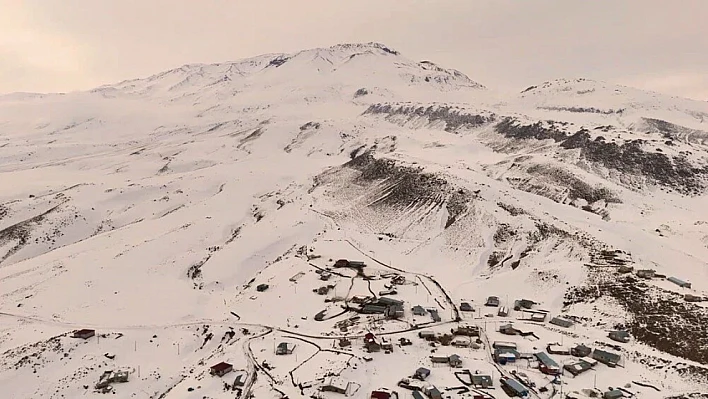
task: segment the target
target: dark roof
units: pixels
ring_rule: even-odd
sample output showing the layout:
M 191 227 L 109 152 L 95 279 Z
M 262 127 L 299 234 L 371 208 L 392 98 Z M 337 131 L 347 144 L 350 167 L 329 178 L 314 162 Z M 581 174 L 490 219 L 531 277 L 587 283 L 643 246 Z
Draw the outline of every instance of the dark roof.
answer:
M 599 349 L 595 349 L 592 354 L 592 357 L 596 360 L 605 360 L 609 362 L 616 363 L 620 362 L 620 355 L 605 351 Z M 599 357 L 600 359 L 597 358 Z
M 535 354 L 536 358 L 547 367 L 552 368 L 560 368 L 557 362 L 550 358 L 550 356 L 543 352 L 539 352 Z
M 76 330 L 74 334 L 84 335 L 85 334 L 95 333 L 95 330 L 91 329 L 83 329 L 79 330 Z
M 528 389 L 515 380 L 510 378 L 506 378 L 501 380 L 503 384 L 507 385 L 510 388 L 514 391 L 519 394 L 526 393 L 528 393 Z
M 232 368 L 232 365 L 228 363 L 222 362 L 219 363 L 213 366 L 211 366 L 211 369 L 217 371 L 224 371 L 230 368 Z

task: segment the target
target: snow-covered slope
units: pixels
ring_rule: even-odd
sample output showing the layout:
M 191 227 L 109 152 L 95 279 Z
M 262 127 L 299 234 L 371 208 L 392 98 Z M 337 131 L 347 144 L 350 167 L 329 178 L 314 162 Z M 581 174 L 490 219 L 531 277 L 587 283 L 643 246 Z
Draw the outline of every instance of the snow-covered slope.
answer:
M 549 82 L 504 100 L 460 72 L 425 61 L 416 63 L 382 44 L 368 43 L 267 55 L 229 63 L 186 66 L 149 77 L 67 94 L 13 94 L 0 97 L 0 326 L 0 386 L 3 398 L 55 398 L 99 395 L 94 387 L 105 370 L 129 371 L 129 382 L 110 384 L 116 397 L 179 398 L 338 396 L 321 390 L 333 374 L 350 383 L 346 396 L 368 398 L 373 390 L 389 388 L 408 398 L 410 391 L 395 384 L 422 366 L 433 370 L 427 382 L 457 398 L 455 370 L 431 367 L 430 354 L 461 354 L 464 368 L 493 376 L 494 390 L 486 393 L 501 398 L 500 376 L 532 381 L 531 396 L 541 398 L 577 390 L 578 395 L 620 387 L 643 398 L 661 398 L 708 391 L 706 311 L 703 302 L 684 302 L 684 295 L 705 296 L 708 289 L 708 214 L 706 210 L 708 113 L 705 104 L 586 80 Z M 609 348 L 622 356 L 621 369 L 600 365 L 573 379 L 567 371 L 557 384 L 531 360 L 504 367 L 491 361 L 493 341 L 513 340 L 521 353 L 535 353 L 555 342 Z M 442 345 L 433 348 L 416 334 L 423 328 L 446 334 L 462 325 L 478 325 L 482 331 L 479 343 L 463 349 Z M 357 314 L 358 299 L 393 289 L 404 303 L 403 315 L 388 321 L 382 314 Z M 544 322 L 529 321 L 530 312 L 511 310 L 507 316 L 484 304 L 488 296 L 498 296 L 502 307 L 512 308 L 516 299 L 532 299 L 548 316 Z M 620 263 L 693 283 L 685 289 L 661 277 L 647 280 L 617 272 Z M 368 331 L 395 343 L 392 353 L 365 353 L 363 338 Z M 364 260 L 368 265 L 361 271 L 331 268 L 337 259 Z M 607 331 L 625 327 L 634 337 L 622 345 L 607 339 Z M 209 367 L 223 361 L 236 369 L 222 378 L 209 375 Z M 533 335 L 504 336 L 497 329 L 508 322 Z M 416 305 L 439 310 L 440 321 L 410 311 Z M 547 323 L 555 315 L 575 321 L 569 330 Z M 80 328 L 94 329 L 98 335 L 85 340 L 70 335 Z M 292 355 L 274 355 L 280 342 L 296 345 Z M 572 356 L 552 354 L 561 365 L 577 362 Z M 462 301 L 470 303 L 475 311 L 460 311 Z M 397 345 L 403 337 L 412 345 Z

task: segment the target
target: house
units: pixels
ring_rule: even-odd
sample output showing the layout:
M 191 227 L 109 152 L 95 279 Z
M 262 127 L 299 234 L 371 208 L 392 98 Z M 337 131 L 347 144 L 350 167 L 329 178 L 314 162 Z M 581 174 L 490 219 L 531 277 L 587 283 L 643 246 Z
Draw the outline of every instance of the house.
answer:
M 591 355 L 592 349 L 582 344 L 580 344 L 570 349 L 572 350 L 571 351 L 571 355 L 573 356 L 580 357 L 586 357 Z
M 413 377 L 421 381 L 423 381 L 429 377 L 430 373 L 431 373 L 429 369 L 423 367 L 419 367 L 416 371 Z
M 495 348 L 493 355 L 494 360 L 498 363 L 504 365 L 502 364 L 512 363 L 516 362 L 516 360 L 521 358 L 521 354 L 517 350 L 508 348 Z
M 610 367 L 616 367 L 619 363 L 621 358 L 620 355 L 598 349 L 595 349 L 592 353 L 592 359 L 593 359 Z
M 423 316 L 427 314 L 427 311 L 422 306 L 418 305 L 417 305 L 412 308 L 412 311 L 415 316 Z
M 377 303 L 378 305 L 383 306 L 390 306 L 397 305 L 401 306 L 405 303 L 403 301 L 387 297 L 380 297 L 382 298 L 378 298 Z
M 269 285 L 267 284 L 259 284 L 256 289 L 257 289 L 258 292 L 262 292 L 267 290 L 269 287 Z
M 440 391 L 434 386 L 429 386 L 424 389 L 425 394 L 431 399 L 442 399 L 442 395 Z
M 556 344 L 548 344 L 546 349 L 549 354 L 560 355 L 570 355 L 572 350 L 568 348 L 559 344 L 555 343 Z
M 462 360 L 460 356 L 456 354 L 455 354 L 448 356 L 448 362 L 451 367 L 455 367 L 455 368 L 463 366 L 462 365 Z
M 458 337 L 454 337 L 450 343 L 452 346 L 459 347 L 470 347 L 471 345 L 471 341 L 469 337 L 465 336 L 456 336 Z
M 521 300 L 516 300 L 514 303 L 514 310 L 529 309 L 531 309 L 535 304 L 536 306 L 536 302 L 526 299 L 519 299 Z
M 573 326 L 573 322 L 569 320 L 557 317 L 553 317 L 550 321 L 549 323 L 557 326 L 565 328 L 569 328 Z
M 503 341 L 495 341 L 492 345 L 493 348 L 498 349 L 510 349 L 517 350 L 517 346 L 516 343 Z
M 471 337 L 476 337 L 480 336 L 479 327 L 475 326 L 461 326 L 456 329 L 451 330 L 452 334 L 457 335 L 459 335 Z
M 683 288 L 687 288 L 690 289 L 691 287 L 691 283 L 687 282 L 684 281 L 675 277 L 668 277 L 667 280 Z
M 210 374 L 222 377 L 232 371 L 233 371 L 233 367 L 230 363 L 220 362 L 210 368 Z
M 505 335 L 518 335 L 520 331 L 516 329 L 511 325 L 513 324 L 506 324 L 499 327 L 499 332 Z
M 328 378 L 325 382 L 320 388 L 321 391 L 326 392 L 332 392 L 342 394 L 346 394 L 350 383 L 337 376 L 333 376 Z
M 685 294 L 684 296 L 684 300 L 688 302 L 701 302 L 705 300 L 703 297 L 690 294 Z
M 493 381 L 490 375 L 473 374 L 471 377 L 472 386 L 476 388 L 480 388 L 485 389 L 493 387 Z
M 617 389 L 613 389 L 608 391 L 603 394 L 603 399 L 618 399 L 624 397 L 624 393 L 621 390 Z
M 543 352 L 539 352 L 534 355 L 539 360 L 539 369 L 542 373 L 550 375 L 558 375 L 561 373 L 561 369 L 557 362 L 552 359 L 549 355 Z
M 434 322 L 441 322 L 441 318 L 438 313 L 437 309 L 430 309 L 428 310 L 433 321 Z
M 489 296 L 486 301 L 485 306 L 496 307 L 498 307 L 500 304 L 499 298 L 496 296 Z
M 636 271 L 636 273 L 637 277 L 641 278 L 650 279 L 655 277 L 656 271 L 652 269 L 641 269 Z
M 460 306 L 460 311 L 471 312 L 475 311 L 474 310 L 472 306 L 467 302 L 462 302 Z
M 279 343 L 276 349 L 276 355 L 285 355 L 292 354 L 293 351 L 295 346 L 294 344 L 289 344 L 286 342 L 282 342 L 280 343 Z
M 564 365 L 563 368 L 574 376 L 581 374 L 589 370 L 593 367 L 593 364 L 583 359 L 578 359 L 570 363 Z
M 402 304 L 394 304 L 396 305 L 391 305 L 386 308 L 384 312 L 384 316 L 390 319 L 396 319 L 400 318 L 404 316 L 404 309 Z
M 371 392 L 370 399 L 390 399 L 391 397 L 391 393 L 385 391 L 377 390 Z
M 630 336 L 629 332 L 625 331 L 611 331 L 608 335 L 609 338 L 615 341 L 623 343 L 626 343 L 630 341 Z
M 78 330 L 73 333 L 72 337 L 75 338 L 87 339 L 92 337 L 95 336 L 95 330 L 91 329 L 80 329 L 82 330 Z
M 507 317 L 509 313 L 509 311 L 507 307 L 505 306 L 501 306 L 503 307 L 500 307 L 498 312 L 498 316 L 503 317 Z
M 503 377 L 500 381 L 502 388 L 509 396 L 514 397 L 528 397 L 529 393 L 528 389 L 524 387 L 521 383 L 511 378 Z

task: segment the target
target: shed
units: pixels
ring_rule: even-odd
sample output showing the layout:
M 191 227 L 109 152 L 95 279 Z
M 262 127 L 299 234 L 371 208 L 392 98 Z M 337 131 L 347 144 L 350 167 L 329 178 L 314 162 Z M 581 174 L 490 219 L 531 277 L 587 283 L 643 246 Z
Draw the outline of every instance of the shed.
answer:
M 589 356 L 592 352 L 592 349 L 582 344 L 579 344 L 572 348 L 571 349 L 571 355 L 578 357 L 585 357 Z
M 621 390 L 617 389 L 613 389 L 608 391 L 603 394 L 603 399 L 618 399 L 624 397 L 624 393 Z
M 546 314 L 544 313 L 532 313 L 530 317 L 530 321 L 537 322 L 545 322 L 546 318 Z
M 535 304 L 536 306 L 536 302 L 526 299 L 519 299 L 514 302 L 514 310 L 529 309 L 531 309 Z
M 349 267 L 350 263 L 347 259 L 339 259 L 334 263 L 334 267 L 336 268 Z
M 462 365 L 462 360 L 460 356 L 456 354 L 455 354 L 448 356 L 448 362 L 451 367 L 461 367 Z
M 509 311 L 507 307 L 505 306 L 501 306 L 503 307 L 500 307 L 498 312 L 498 316 L 503 317 L 507 317 L 509 313 Z
M 626 343 L 630 341 L 630 336 L 629 332 L 621 330 L 619 331 L 611 331 L 608 335 L 609 338 L 615 341 L 623 343 Z
M 478 337 L 480 334 L 479 327 L 475 326 L 461 326 L 451 332 L 455 335 L 459 335 L 471 337 Z
M 223 362 L 220 362 L 210 368 L 210 374 L 222 377 L 227 374 L 233 370 L 233 366 L 231 364 Z
M 360 269 L 366 266 L 365 262 L 361 261 L 349 261 L 348 267 L 352 267 L 355 268 Z
M 295 345 L 287 343 L 288 342 L 282 342 L 280 343 L 279 343 L 276 349 L 276 355 L 285 355 L 292 354 L 292 353 L 294 349 Z
M 413 314 L 417 316 L 423 316 L 427 314 L 427 312 L 424 307 L 420 306 L 421 305 L 417 305 L 412 308 L 412 310 Z
M 610 367 L 614 367 L 618 365 L 621 359 L 620 355 L 602 350 L 596 348 L 592 353 L 592 359 L 593 359 Z
M 241 373 L 236 377 L 234 381 L 233 386 L 239 387 L 243 387 L 244 386 L 247 379 L 248 375 L 247 373 Z
M 636 271 L 637 278 L 638 277 L 648 279 L 654 278 L 656 271 L 652 269 L 641 269 Z
M 565 328 L 569 328 L 573 326 L 573 322 L 569 320 L 557 317 L 553 317 L 550 321 L 549 323 L 555 325 Z
M 473 386 L 477 388 L 484 388 L 482 389 L 491 388 L 493 385 L 493 381 L 490 375 L 473 374 L 471 377 L 471 381 Z
M 431 372 L 428 368 L 421 367 L 416 370 L 414 377 L 415 378 L 422 381 L 423 381 L 428 378 Z
M 433 322 L 440 322 L 441 320 L 441 318 L 438 313 L 437 309 L 429 309 L 429 312 Z
M 436 333 L 430 330 L 423 330 L 422 332 L 421 330 L 418 334 L 419 337 L 425 339 L 434 339 L 436 335 L 434 334 Z
M 370 399 L 390 399 L 391 397 L 391 393 L 389 392 L 378 390 L 376 390 L 371 392 Z
M 500 302 L 498 297 L 496 296 L 489 296 L 486 301 L 485 306 L 487 306 L 496 307 L 500 305 Z
M 686 288 L 691 288 L 691 283 L 687 282 L 675 277 L 668 277 L 667 280 L 681 287 Z
M 91 329 L 80 329 L 82 330 L 78 330 L 73 333 L 72 337 L 75 338 L 87 339 L 92 337 L 95 336 L 95 330 Z
M 518 335 L 520 331 L 516 329 L 511 325 L 513 324 L 506 324 L 499 327 L 499 332 L 505 335 Z
M 259 284 L 256 289 L 257 289 L 258 292 L 262 292 L 268 289 L 269 287 L 269 285 L 267 284 Z
M 430 356 L 431 362 L 434 363 L 448 363 L 448 357 L 444 356 Z
M 462 302 L 460 306 L 460 311 L 471 312 L 475 311 L 474 310 L 472 306 L 467 302 Z
M 430 399 L 442 399 L 442 395 L 440 391 L 434 386 L 430 386 L 432 387 L 426 387 L 425 392 Z

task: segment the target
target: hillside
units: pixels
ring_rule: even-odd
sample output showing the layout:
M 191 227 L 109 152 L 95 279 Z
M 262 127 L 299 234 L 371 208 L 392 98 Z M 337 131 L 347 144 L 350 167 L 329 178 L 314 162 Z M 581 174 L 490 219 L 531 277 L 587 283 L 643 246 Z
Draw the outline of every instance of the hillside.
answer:
M 680 398 L 708 391 L 707 302 L 694 301 L 708 296 L 708 211 L 705 206 L 708 184 L 708 110 L 706 104 L 583 79 L 553 81 L 530 87 L 512 98 L 503 98 L 458 71 L 426 61 L 415 62 L 383 44 L 342 45 L 210 65 L 192 64 L 148 77 L 66 94 L 13 94 L 0 96 L 0 314 L 0 387 L 7 398 L 92 397 L 109 388 L 95 388 L 104 370 L 129 371 L 128 382 L 107 384 L 117 398 L 339 397 L 333 375 L 346 382 L 345 396 L 366 398 L 383 387 L 409 398 L 412 391 L 396 384 L 423 366 L 433 371 L 426 381 L 455 399 L 479 391 L 492 398 L 505 398 L 500 379 L 509 378 L 527 386 L 531 398 L 549 398 L 575 391 L 582 399 L 617 387 L 643 398 Z M 536 354 L 555 342 L 565 347 L 582 344 L 621 355 L 620 369 L 598 364 L 575 378 L 569 370 L 580 364 L 576 356 L 549 353 L 565 371 L 558 380 L 540 370 Z M 517 347 L 514 365 L 495 363 L 493 341 L 513 341 Z M 476 325 L 479 335 L 456 347 L 449 345 L 454 329 Z M 490 376 L 494 390 L 463 382 L 462 369 Z M 463 368 L 434 367 L 430 355 L 461 355 Z M 381 297 L 405 302 L 390 318 L 382 313 Z M 221 378 L 209 375 L 209 366 L 228 361 L 235 370 Z M 608 338 L 609 330 L 628 331 L 631 340 L 622 344 Z M 338 258 L 365 261 L 366 267 L 333 267 Z M 367 332 L 389 350 L 368 353 Z M 435 347 L 417 336 L 425 329 L 437 334 Z M 296 346 L 290 355 L 274 355 L 280 342 Z M 505 335 L 498 330 L 508 322 L 525 334 Z M 95 329 L 96 337 L 70 338 L 79 329 Z M 516 299 L 534 300 L 530 309 L 513 310 Z M 549 323 L 554 316 L 573 322 L 571 328 Z M 676 277 L 692 284 L 683 288 L 665 278 Z M 498 296 L 499 306 L 484 306 L 489 296 Z M 637 277 L 641 269 L 653 269 L 654 277 Z

